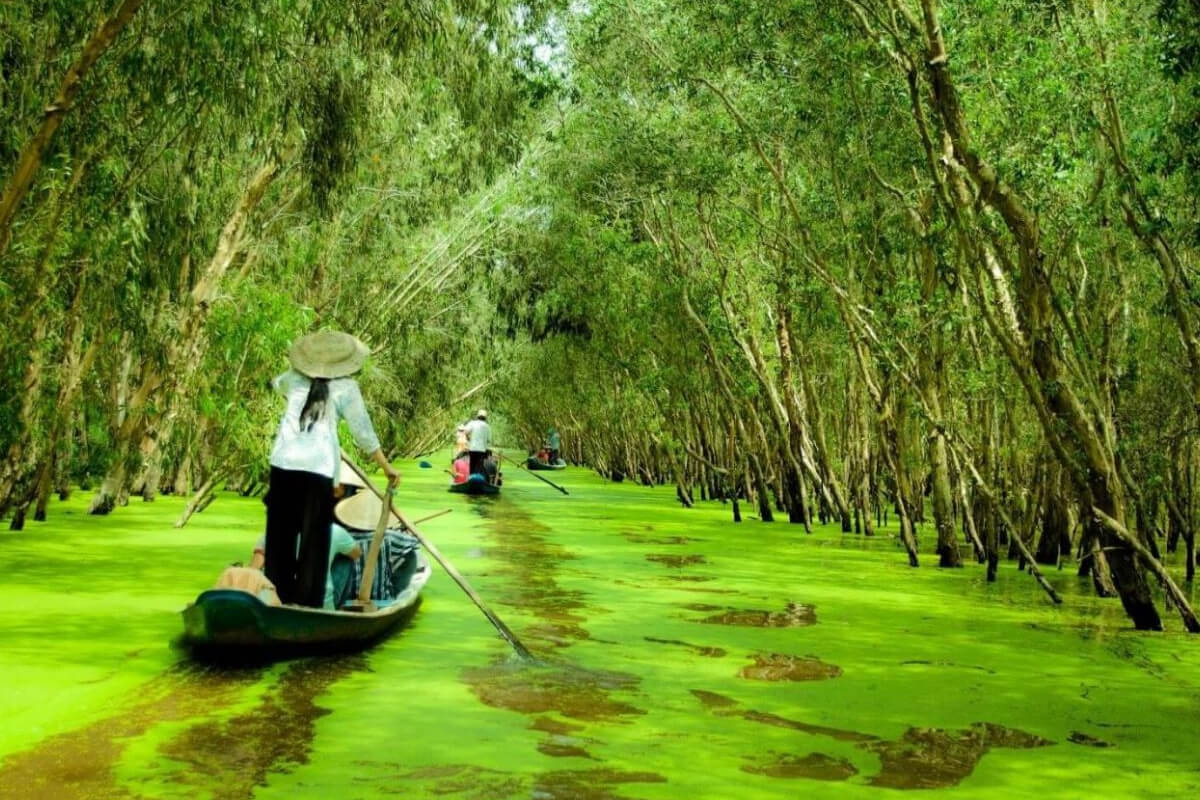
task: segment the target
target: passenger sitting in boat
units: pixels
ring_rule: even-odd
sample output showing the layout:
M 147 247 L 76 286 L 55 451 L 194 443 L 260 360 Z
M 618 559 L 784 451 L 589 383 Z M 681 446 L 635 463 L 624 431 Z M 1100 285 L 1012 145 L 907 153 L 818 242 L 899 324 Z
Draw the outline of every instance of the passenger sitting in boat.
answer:
M 389 601 L 408 585 L 417 566 L 416 550 L 419 544 L 414 537 L 400 529 L 403 523 L 392 513 L 377 556 L 377 567 L 370 594 L 373 601 Z M 382 510 L 382 503 L 373 493 L 363 492 L 353 498 L 342 501 L 335 508 L 335 516 L 358 540 L 362 552 L 368 552 L 373 538 L 373 529 L 377 526 Z M 352 568 L 344 585 L 338 582 L 339 576 L 334 573 L 337 595 L 337 609 L 356 594 L 366 566 L 366 558 L 361 556 L 352 562 L 346 562 Z
M 249 567 L 244 567 L 239 564 L 234 564 L 224 570 L 214 585 L 213 589 L 226 589 L 242 591 L 255 596 L 265 605 L 278 606 L 282 604 L 273 583 L 263 574 L 259 568 Z
M 485 453 L 485 457 L 483 463 L 483 473 L 488 483 L 495 485 L 500 485 L 500 478 L 497 463 L 493 451 L 489 449 Z
M 469 460 L 464 453 L 453 461 L 453 483 L 458 484 L 465 483 L 469 477 Z
M 543 462 L 548 462 L 549 456 L 549 452 L 547 447 L 543 446 L 536 454 L 536 460 Z
M 469 442 L 466 424 L 460 424 L 456 430 L 456 436 L 454 450 L 456 460 L 461 457 L 467 457 L 469 452 Z
M 331 525 L 329 555 L 329 561 L 323 607 L 327 609 L 338 608 L 350 594 L 346 591 L 353 572 L 353 562 L 361 557 L 362 550 L 346 528 L 334 521 Z M 260 570 L 265 562 L 266 550 L 266 538 L 264 534 L 255 545 L 250 567 Z

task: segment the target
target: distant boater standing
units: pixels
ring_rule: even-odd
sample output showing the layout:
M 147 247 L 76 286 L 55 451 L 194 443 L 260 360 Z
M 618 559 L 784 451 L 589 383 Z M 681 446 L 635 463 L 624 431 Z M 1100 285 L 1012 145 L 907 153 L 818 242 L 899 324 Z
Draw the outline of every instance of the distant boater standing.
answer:
M 385 459 L 356 381 L 351 376 L 362 368 L 369 351 L 361 341 L 345 332 L 323 331 L 296 339 L 288 353 L 292 368 L 273 379 L 271 386 L 288 400 L 272 447 L 270 482 L 265 502 L 267 507 L 265 575 L 274 583 L 282 602 L 317 607 L 323 606 L 328 571 L 334 483 L 338 480 L 341 460 L 338 436 L 338 420 L 345 419 L 357 445 L 376 462 L 394 485 L 400 473 Z
M 547 432 L 547 441 L 549 452 L 549 464 L 556 465 L 560 459 L 560 449 L 561 441 L 560 436 L 555 427 L 551 426 Z
M 465 425 L 468 442 L 469 460 L 470 474 L 484 474 L 484 463 L 487 451 L 490 447 L 490 427 L 486 421 L 488 414 L 485 409 L 481 409 L 476 413 L 476 417 Z

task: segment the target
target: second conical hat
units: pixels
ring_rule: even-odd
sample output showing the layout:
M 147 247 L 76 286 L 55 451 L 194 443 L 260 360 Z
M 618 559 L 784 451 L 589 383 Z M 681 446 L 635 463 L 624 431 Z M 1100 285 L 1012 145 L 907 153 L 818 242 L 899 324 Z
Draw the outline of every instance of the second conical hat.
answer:
M 338 482 L 344 485 L 356 487 L 363 489 L 367 488 L 367 486 L 343 456 L 341 460 Z
M 334 515 L 338 522 L 349 529 L 363 531 L 373 531 L 378 524 L 382 511 L 382 501 L 371 491 L 361 491 L 353 496 L 340 501 L 334 508 Z M 389 516 L 388 528 L 401 527 L 402 523 L 393 511 Z

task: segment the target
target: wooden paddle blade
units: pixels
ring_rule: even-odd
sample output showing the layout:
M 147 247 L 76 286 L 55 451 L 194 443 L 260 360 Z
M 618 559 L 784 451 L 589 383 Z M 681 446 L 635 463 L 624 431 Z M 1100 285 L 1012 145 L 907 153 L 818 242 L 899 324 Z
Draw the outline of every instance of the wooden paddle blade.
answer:
M 391 498 L 394 492 L 394 487 L 389 485 L 386 498 L 381 505 L 381 513 L 369 547 L 362 578 L 357 597 L 357 605 L 362 606 L 372 605 L 370 597 L 377 566 L 378 556 L 387 527 L 391 503 Z

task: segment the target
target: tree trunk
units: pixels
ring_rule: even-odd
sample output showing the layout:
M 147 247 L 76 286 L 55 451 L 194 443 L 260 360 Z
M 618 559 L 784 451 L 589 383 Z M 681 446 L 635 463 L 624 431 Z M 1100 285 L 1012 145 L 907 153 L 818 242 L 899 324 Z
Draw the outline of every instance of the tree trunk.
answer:
M 68 69 L 53 100 L 43 108 L 42 122 L 17 159 L 16 167 L 0 196 L 0 256 L 6 252 L 11 236 L 11 225 L 22 200 L 28 192 L 60 125 L 69 111 L 85 77 L 94 65 L 112 45 L 142 4 L 143 0 L 124 0 L 120 6 L 98 26 L 84 45 L 81 55 Z
M 189 501 L 174 524 L 175 529 L 184 527 L 194 514 L 206 507 L 211 501 L 217 485 L 223 478 L 224 470 L 216 469 L 203 481 Z
M 1008 282 L 992 247 L 1011 246 L 983 229 L 972 230 L 966 222 L 976 213 L 972 196 L 999 215 L 1011 235 L 1019 272 L 1018 303 L 1010 322 L 1000 323 L 994 309 L 981 302 L 980 309 L 1003 347 L 1039 417 L 1044 432 L 1062 466 L 1070 471 L 1084 509 L 1095 508 L 1122 526 L 1125 519 L 1115 456 L 1066 380 L 1067 374 L 1057 350 L 1057 338 L 1051 329 L 1053 287 L 1045 266 L 1037 218 L 1000 176 L 973 148 L 951 75 L 936 0 L 920 0 L 927 52 L 922 55 L 934 105 L 951 151 L 942 158 L 950 166 L 948 177 L 955 189 L 948 194 L 955 225 L 978 258 L 970 259 L 978 279 L 981 267 L 988 266 L 988 276 L 999 292 Z M 1084 526 L 1104 548 L 1114 583 L 1127 613 L 1138 630 L 1161 630 L 1162 623 L 1143 572 L 1131 547 L 1089 513 Z M 974 194 L 962 186 L 964 172 L 976 187 Z M 1003 314 L 1012 310 L 1002 302 Z
M 1057 565 L 1062 555 L 1071 553 L 1070 531 L 1071 527 L 1071 520 L 1065 498 L 1062 493 L 1062 467 L 1055 467 L 1048 479 L 1048 487 L 1044 503 L 1040 538 L 1035 556 L 1037 563 L 1047 565 Z

